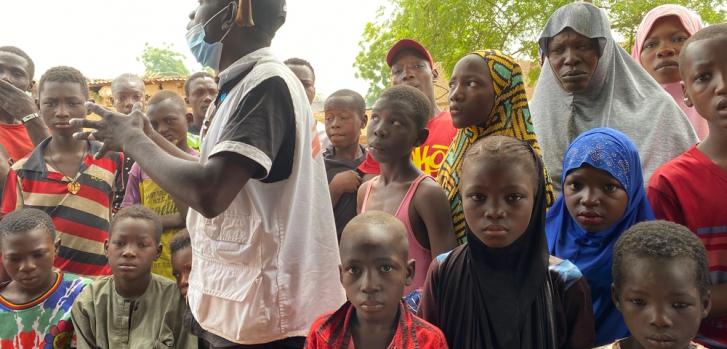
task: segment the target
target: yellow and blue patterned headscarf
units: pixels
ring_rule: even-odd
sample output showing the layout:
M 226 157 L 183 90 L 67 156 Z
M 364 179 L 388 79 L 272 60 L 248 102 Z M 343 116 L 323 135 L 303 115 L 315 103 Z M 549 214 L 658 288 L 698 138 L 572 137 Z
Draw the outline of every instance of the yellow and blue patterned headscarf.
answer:
M 449 148 L 448 153 L 440 168 L 437 180 L 444 189 L 449 200 L 452 213 L 456 237 L 460 244 L 466 242 L 465 221 L 460 192 L 460 176 L 464 155 L 469 147 L 481 138 L 493 135 L 500 135 L 514 137 L 529 143 L 538 155 L 542 155 L 533 126 L 529 109 L 527 97 L 524 86 L 521 68 L 515 60 L 497 50 L 486 50 L 471 53 L 480 56 L 486 61 L 493 85 L 495 96 L 495 102 L 485 124 L 459 129 Z M 546 198 L 548 207 L 554 202 L 554 197 L 551 183 L 544 167 L 546 182 Z

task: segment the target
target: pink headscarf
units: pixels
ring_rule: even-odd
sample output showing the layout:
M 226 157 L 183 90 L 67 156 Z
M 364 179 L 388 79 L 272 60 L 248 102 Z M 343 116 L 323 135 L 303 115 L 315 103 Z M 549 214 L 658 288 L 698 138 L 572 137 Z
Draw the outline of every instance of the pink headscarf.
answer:
M 701 18 L 694 12 L 682 6 L 678 5 L 667 4 L 656 7 L 647 13 L 643 19 L 636 32 L 635 43 L 632 50 L 632 56 L 637 62 L 643 66 L 640 56 L 644 44 L 656 21 L 664 17 L 673 16 L 678 17 L 687 33 L 691 36 L 703 28 Z M 664 89 L 669 93 L 684 112 L 695 130 L 700 140 L 703 140 L 709 133 L 707 121 L 699 115 L 695 108 L 687 106 L 684 102 L 684 97 L 680 82 L 675 83 L 661 84 Z

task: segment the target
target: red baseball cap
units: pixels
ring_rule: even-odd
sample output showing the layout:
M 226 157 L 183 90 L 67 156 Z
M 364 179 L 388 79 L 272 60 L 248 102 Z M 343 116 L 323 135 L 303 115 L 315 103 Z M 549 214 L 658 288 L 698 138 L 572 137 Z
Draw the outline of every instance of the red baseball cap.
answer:
M 394 63 L 394 59 L 400 51 L 408 49 L 416 52 L 420 54 L 423 58 L 427 60 L 430 65 L 430 69 L 434 69 L 434 64 L 433 59 L 431 55 L 427 49 L 422 45 L 416 41 L 411 39 L 403 39 L 395 43 L 388 52 L 386 58 L 386 62 L 390 68 Z

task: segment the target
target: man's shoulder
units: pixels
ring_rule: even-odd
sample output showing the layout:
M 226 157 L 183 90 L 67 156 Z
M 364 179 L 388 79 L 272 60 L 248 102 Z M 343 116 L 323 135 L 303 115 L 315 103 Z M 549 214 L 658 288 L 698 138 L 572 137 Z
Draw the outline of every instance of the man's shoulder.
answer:
M 427 143 L 432 144 L 449 147 L 450 143 L 457 133 L 458 129 L 454 127 L 451 115 L 448 111 L 442 111 L 428 122 L 427 127 L 429 128 L 430 136 L 427 140 Z
M 449 130 L 453 129 L 456 130 L 453 123 L 450 111 L 442 111 L 430 119 L 428 123 L 428 127 L 433 128 Z

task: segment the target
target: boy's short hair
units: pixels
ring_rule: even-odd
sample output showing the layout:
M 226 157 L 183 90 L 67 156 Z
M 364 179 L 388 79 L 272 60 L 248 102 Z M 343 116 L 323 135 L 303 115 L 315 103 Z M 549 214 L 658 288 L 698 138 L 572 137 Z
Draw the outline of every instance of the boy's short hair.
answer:
M 615 246 L 612 268 L 613 282 L 617 287 L 622 285 L 629 258 L 642 258 L 663 259 L 686 258 L 694 261 L 697 286 L 702 296 L 707 294 L 710 284 L 708 260 L 705 247 L 696 235 L 684 226 L 669 221 L 650 221 L 639 223 L 631 227 L 620 237 Z
M 186 113 L 186 104 L 181 96 L 176 93 L 172 91 L 166 90 L 162 90 L 155 94 L 150 100 L 147 104 L 147 109 L 149 109 L 153 106 L 160 103 L 170 99 L 173 104 L 185 113 Z
M 139 205 L 133 205 L 120 209 L 111 220 L 109 232 L 109 238 L 110 238 L 117 223 L 123 219 L 138 219 L 150 221 L 154 228 L 154 238 L 156 243 L 160 242 L 163 229 L 162 223 L 158 215 L 150 209 Z
M 410 105 L 414 111 L 414 118 L 415 124 L 418 129 L 422 129 L 426 128 L 427 123 L 431 115 L 431 105 L 429 100 L 419 89 L 403 84 L 388 88 L 380 95 L 379 99 L 387 99 L 398 102 L 402 102 Z
M 329 96 L 326 100 L 327 101 L 333 98 L 339 97 L 352 98 L 353 100 L 351 107 L 359 116 L 364 116 L 366 112 L 366 104 L 364 99 L 358 92 L 348 89 L 342 89 L 335 92 Z
M 288 66 L 304 66 L 309 68 L 310 69 L 313 76 L 313 78 L 314 82 L 316 78 L 315 73 L 315 71 L 311 63 L 306 60 L 299 58 L 294 57 L 288 59 L 284 61 L 284 64 Z
M 703 28 L 686 40 L 680 51 L 680 55 L 679 58 L 684 57 L 685 53 L 687 49 L 691 44 L 699 41 L 721 37 L 727 37 L 727 23 L 722 23 L 713 25 Z
M 686 55 L 687 49 L 690 45 L 698 41 L 706 40 L 711 39 L 718 38 L 722 37 L 727 38 L 727 23 L 723 23 L 719 24 L 715 24 L 705 28 L 695 33 L 685 41 L 680 51 L 678 59 L 679 59 L 679 73 L 684 75 L 684 65 L 682 61 Z
M 137 75 L 129 73 L 124 73 L 115 78 L 111 83 L 111 89 L 112 93 L 117 89 L 120 82 L 125 80 L 131 82 L 135 82 L 139 83 L 143 86 L 145 86 L 145 83 L 143 79 Z
M 19 48 L 14 46 L 0 46 L 0 52 L 5 52 L 17 55 L 25 59 L 28 63 L 27 70 L 30 80 L 32 80 L 34 76 L 35 70 L 35 66 L 33 61 L 28 54 Z
M 26 208 L 17 210 L 6 215 L 0 222 L 0 244 L 8 235 L 22 234 L 27 233 L 37 228 L 43 227 L 53 240 L 56 236 L 55 227 L 51 218 L 48 214 L 41 210 L 33 208 Z
M 42 93 L 43 87 L 46 82 L 71 82 L 80 84 L 82 94 L 87 100 L 89 95 L 88 90 L 88 84 L 87 80 L 80 71 L 72 67 L 64 66 L 58 66 L 49 69 L 43 74 L 39 82 L 38 90 L 39 98 Z
M 185 96 L 189 97 L 191 85 L 191 83 L 195 80 L 202 78 L 210 78 L 214 80 L 214 76 L 213 76 L 207 72 L 203 71 L 199 72 L 197 72 L 189 76 L 187 80 L 185 81 L 184 86 Z
M 346 225 L 341 235 L 341 240 L 346 239 L 358 228 L 377 226 L 385 226 L 391 237 L 398 238 L 395 240 L 400 242 L 396 249 L 404 261 L 409 260 L 408 237 L 406 227 L 398 218 L 386 212 L 380 211 L 367 211 L 355 217 Z
M 188 231 L 185 228 L 176 233 L 170 242 L 169 247 L 170 245 L 170 252 L 172 256 L 179 251 L 188 247 L 191 247 L 191 238 Z

